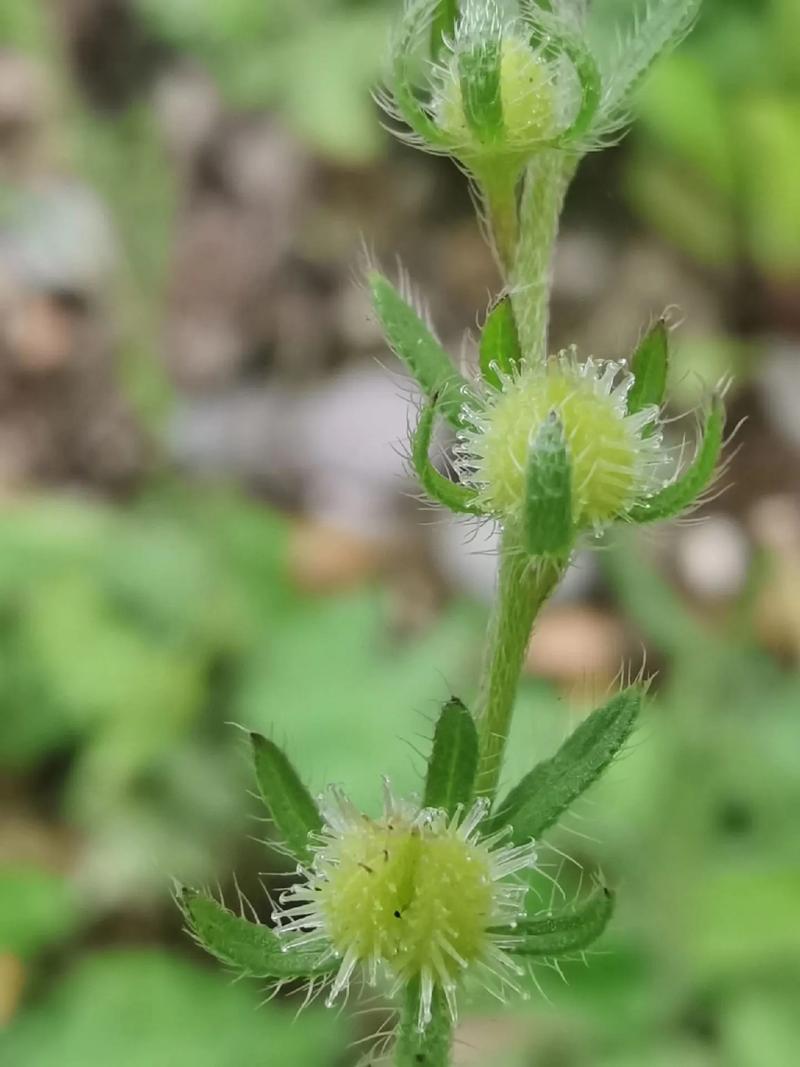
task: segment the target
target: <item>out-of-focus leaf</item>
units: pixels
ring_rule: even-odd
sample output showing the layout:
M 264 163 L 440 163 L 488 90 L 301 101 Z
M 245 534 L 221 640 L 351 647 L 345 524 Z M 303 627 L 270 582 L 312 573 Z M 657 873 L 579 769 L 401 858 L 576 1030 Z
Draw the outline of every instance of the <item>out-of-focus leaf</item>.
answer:
M 725 1060 L 737 1067 L 780 1067 L 797 1062 L 800 1057 L 800 1022 L 797 1011 L 796 991 L 781 988 L 772 983 L 761 989 L 752 989 L 730 998 L 726 1001 L 722 1027 L 722 1044 Z
M 699 55 L 691 55 L 691 48 L 680 51 L 656 69 L 644 85 L 637 101 L 637 111 L 641 116 L 642 128 L 648 140 L 653 142 L 657 157 L 665 152 L 687 164 L 723 197 L 727 197 L 735 190 L 735 176 L 726 111 L 726 99 L 709 76 L 708 66 Z
M 78 913 L 74 890 L 63 878 L 32 867 L 13 867 L 0 870 L 0 955 L 5 952 L 24 957 L 30 956 L 69 935 L 76 925 Z
M 800 271 L 800 183 L 796 180 L 800 167 L 800 89 L 794 99 L 778 92 L 755 94 L 733 109 L 733 117 L 742 142 L 742 150 L 746 151 L 748 197 L 743 221 L 755 261 L 767 275 L 775 275 L 793 284 Z
M 3 1067 L 93 1067 L 113 1063 L 115 1067 L 238 1067 L 265 1062 L 303 1067 L 317 1067 L 340 1054 L 344 1045 L 335 1015 L 311 1008 L 304 1015 L 302 1025 L 293 1024 L 293 1011 L 262 1004 L 263 994 L 243 984 L 232 985 L 211 971 L 206 971 L 157 951 L 114 951 L 81 961 L 47 996 L 26 1012 L 3 1034 Z
M 787 866 L 763 866 L 758 869 L 743 863 L 738 866 L 721 867 L 716 873 L 705 869 L 702 880 L 695 883 L 690 897 L 691 909 L 686 909 L 687 930 L 684 943 L 692 965 L 704 980 L 746 976 L 759 967 L 795 966 L 800 955 L 800 926 L 796 918 L 798 898 L 800 894 L 800 870 Z
M 277 106 L 296 131 L 327 156 L 349 163 L 361 163 L 373 157 L 384 142 L 370 97 L 370 89 L 378 80 L 392 10 L 387 2 L 353 5 L 353 9 L 321 0 L 300 5 L 290 0 L 238 0 L 220 5 L 208 0 L 182 0 L 166 5 L 154 0 L 137 0 L 141 11 L 158 33 L 198 59 L 211 71 L 230 104 L 247 108 Z
M 626 177 L 628 192 L 635 207 L 653 228 L 702 263 L 724 270 L 736 259 L 738 238 L 736 222 L 725 201 L 712 191 L 699 187 L 685 176 L 672 160 L 659 158 L 656 163 L 643 150 L 641 155 L 634 155 Z
M 235 718 L 251 728 L 290 740 L 300 775 L 314 794 L 330 782 L 343 782 L 357 804 L 369 811 L 378 801 L 380 775 L 388 775 L 400 796 L 418 790 L 425 771 L 423 759 L 416 759 L 414 751 L 431 733 L 431 726 L 449 690 L 467 690 L 474 675 L 474 650 L 479 643 L 482 619 L 464 606 L 452 610 L 422 634 L 403 638 L 391 633 L 383 619 L 380 600 L 372 591 L 334 599 L 320 600 L 283 618 L 281 627 L 271 634 L 262 657 L 250 660 Z

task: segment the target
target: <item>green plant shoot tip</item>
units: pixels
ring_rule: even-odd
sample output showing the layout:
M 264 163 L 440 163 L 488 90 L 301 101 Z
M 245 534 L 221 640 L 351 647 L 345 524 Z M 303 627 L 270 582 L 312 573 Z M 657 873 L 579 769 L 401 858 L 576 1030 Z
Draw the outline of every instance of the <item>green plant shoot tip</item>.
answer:
M 287 757 L 274 742 L 256 733 L 251 733 L 255 770 L 259 791 L 272 819 L 279 841 L 297 858 L 304 861 L 308 859 L 308 836 L 321 829 L 322 821 L 317 805 Z
M 645 334 L 634 353 L 631 364 L 633 382 L 628 397 L 628 413 L 632 415 L 651 405 L 660 406 L 663 402 L 667 379 L 669 351 L 669 335 L 666 321 L 662 318 Z M 643 433 L 652 432 L 654 426 L 646 427 Z
M 501 374 L 511 378 L 519 372 L 522 356 L 510 297 L 506 295 L 501 298 L 490 311 L 483 329 L 480 342 L 480 369 L 485 382 L 496 390 L 502 389 Z
M 473 801 L 479 751 L 477 731 L 472 716 L 460 700 L 452 697 L 443 708 L 435 729 L 432 752 L 428 766 L 423 803 L 424 807 L 442 809 L 452 816 L 460 808 L 465 811 Z

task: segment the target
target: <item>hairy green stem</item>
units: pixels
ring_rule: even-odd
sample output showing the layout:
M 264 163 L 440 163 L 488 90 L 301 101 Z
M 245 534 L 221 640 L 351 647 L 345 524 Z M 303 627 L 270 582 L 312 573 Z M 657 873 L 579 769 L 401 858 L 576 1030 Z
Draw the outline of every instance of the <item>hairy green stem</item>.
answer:
M 565 194 L 575 170 L 576 160 L 554 150 L 539 155 L 529 166 L 525 176 L 519 210 L 519 235 L 510 277 L 513 304 L 522 351 L 527 362 L 533 364 L 543 362 L 548 354 L 549 311 L 552 276 L 552 260 Z
M 480 759 L 477 778 L 477 794 L 493 799 L 498 784 L 505 748 L 508 738 L 519 679 L 533 624 L 537 614 L 563 574 L 564 565 L 559 562 L 532 561 L 522 548 L 515 533 L 508 527 L 503 536 L 500 558 L 497 595 L 489 627 L 485 663 L 476 709 L 480 746 Z
M 434 988 L 431 1020 L 422 1032 L 418 1028 L 419 1002 L 420 994 L 419 979 L 409 983 L 401 1016 L 395 1053 L 395 1067 L 449 1067 L 452 1041 L 452 1024 L 444 997 L 438 987 Z
M 517 190 L 519 174 L 515 167 L 504 167 L 481 176 L 480 187 L 483 198 L 486 215 L 486 221 L 494 247 L 497 259 L 505 280 L 509 280 L 514 263 L 519 233 L 517 198 Z

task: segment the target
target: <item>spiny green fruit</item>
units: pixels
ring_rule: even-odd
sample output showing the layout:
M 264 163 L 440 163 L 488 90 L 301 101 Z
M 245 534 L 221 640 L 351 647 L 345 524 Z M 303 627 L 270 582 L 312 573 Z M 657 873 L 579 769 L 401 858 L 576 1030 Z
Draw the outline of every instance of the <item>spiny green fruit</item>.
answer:
M 489 808 L 486 799 L 477 800 L 465 815 L 460 807 L 452 817 L 438 808 L 421 809 L 394 797 L 387 786 L 383 815 L 375 821 L 362 814 L 339 789 L 330 789 L 321 806 L 325 825 L 304 880 L 283 894 L 273 918 L 289 949 L 326 946 L 341 961 L 328 998 L 331 1003 L 347 988 L 356 969 L 364 968 L 371 983 L 376 983 L 379 972 L 388 970 L 397 990 L 418 979 L 420 990 L 420 1029 L 429 1023 L 434 990 L 439 988 L 455 1018 L 457 991 L 466 973 L 484 973 L 506 984 L 521 972 L 519 966 L 504 952 L 515 940 L 492 928 L 513 926 L 522 914 L 527 886 L 506 879 L 537 861 L 533 841 L 516 847 L 500 844 L 506 833 L 481 840 L 478 828 Z
M 533 143 L 552 137 L 556 130 L 556 104 L 551 68 L 541 57 L 536 55 L 526 42 L 518 37 L 503 38 L 500 48 L 499 81 L 500 116 L 503 131 L 497 131 L 496 140 L 502 140 L 503 152 L 524 151 Z M 459 73 L 456 57 L 449 65 L 434 106 L 440 129 L 460 147 L 460 154 L 465 158 L 483 151 L 482 141 L 470 127 L 465 111 L 463 82 Z
M 472 427 L 460 434 L 459 465 L 462 479 L 476 488 L 481 510 L 503 521 L 520 519 L 526 504 L 528 493 L 527 473 L 530 453 L 548 419 L 555 416 L 561 425 L 570 469 L 572 522 L 577 529 L 600 529 L 625 514 L 632 504 L 652 491 L 663 460 L 660 450 L 661 434 L 652 430 L 660 409 L 652 404 L 630 415 L 626 398 L 634 379 L 617 363 L 579 362 L 573 349 L 539 367 L 524 368 L 518 376 L 504 377 L 500 391 L 493 391 L 486 406 L 472 414 Z

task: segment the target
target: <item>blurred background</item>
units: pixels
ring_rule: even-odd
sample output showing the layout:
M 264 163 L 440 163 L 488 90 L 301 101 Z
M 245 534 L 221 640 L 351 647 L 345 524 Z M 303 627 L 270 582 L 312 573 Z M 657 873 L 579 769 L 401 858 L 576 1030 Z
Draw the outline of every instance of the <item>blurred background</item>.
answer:
M 348 1067 L 388 1015 L 385 1003 L 353 1004 L 339 1016 L 314 1006 L 295 1023 L 296 996 L 265 1004 L 257 983 L 236 983 L 188 941 L 171 897 L 172 880 L 218 888 L 233 906 L 239 887 L 266 920 L 266 893 L 287 882 L 255 800 L 242 725 L 280 739 L 315 789 L 339 781 L 371 812 L 378 804 L 380 772 L 413 791 L 438 704 L 452 692 L 471 695 L 493 579 L 492 541 L 418 505 L 402 459 L 412 389 L 385 351 L 356 279 L 363 240 L 388 264 L 397 253 L 428 296 L 442 336 L 455 354 L 498 283 L 461 178 L 449 162 L 415 153 L 389 140 L 371 101 L 395 0 L 5 0 L 0 8 L 0 1059 L 5 1067 Z M 671 303 L 678 330 L 671 391 L 676 413 L 697 407 L 710 383 L 732 375 L 730 429 L 744 419 L 723 495 L 703 508 L 703 523 L 678 524 L 583 555 L 543 617 L 526 666 L 508 778 L 552 751 L 626 664 L 657 672 L 653 702 L 630 750 L 554 837 L 553 844 L 619 889 L 618 918 L 587 962 L 540 972 L 530 1000 L 504 1006 L 475 997 L 459 1030 L 458 1064 L 523 1067 L 785 1067 L 800 1062 L 800 171 L 800 4 L 795 0 L 707 0 L 698 32 L 645 85 L 634 130 L 617 148 L 587 160 L 570 196 L 556 265 L 554 339 L 606 357 L 627 356 L 643 325 Z M 597 3 L 601 16 L 630 13 L 630 0 Z M 578 892 L 577 867 L 563 860 L 565 893 Z

